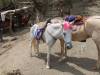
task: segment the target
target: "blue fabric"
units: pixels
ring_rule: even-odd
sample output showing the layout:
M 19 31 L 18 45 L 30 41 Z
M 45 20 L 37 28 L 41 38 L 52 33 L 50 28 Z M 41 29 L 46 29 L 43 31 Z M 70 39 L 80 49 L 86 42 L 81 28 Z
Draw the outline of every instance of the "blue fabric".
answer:
M 65 21 L 71 22 L 75 20 L 75 16 L 69 16 L 65 18 Z
M 37 29 L 36 33 L 35 34 L 36 36 L 34 37 L 38 40 L 40 40 L 42 36 L 42 34 L 44 30 L 45 29 L 40 28 L 42 29 Z

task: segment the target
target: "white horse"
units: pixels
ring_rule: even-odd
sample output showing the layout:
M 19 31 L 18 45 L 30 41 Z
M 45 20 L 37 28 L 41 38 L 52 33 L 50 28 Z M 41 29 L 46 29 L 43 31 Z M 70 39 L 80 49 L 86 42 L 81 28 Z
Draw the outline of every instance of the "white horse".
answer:
M 61 40 L 60 41 L 60 42 L 64 41 L 65 43 L 66 44 L 68 43 L 67 35 L 67 31 L 64 31 L 63 29 L 63 25 L 60 19 L 54 19 L 50 20 L 51 19 L 47 20 L 47 21 L 44 27 L 43 26 L 44 31 L 43 31 L 41 39 L 42 37 L 43 41 L 44 39 L 48 47 L 47 55 L 47 59 L 46 68 L 50 68 L 50 55 L 52 46 L 53 46 L 57 39 Z M 30 30 L 31 36 L 31 50 L 32 52 L 32 47 L 33 47 L 36 54 L 38 55 L 39 53 L 39 40 L 36 40 L 36 37 L 34 36 L 35 32 L 40 26 L 38 24 L 34 24 L 31 28 Z M 64 43 L 63 45 L 61 42 L 61 49 L 63 49 L 64 45 Z M 61 52 L 62 56 L 65 56 L 65 52 Z M 71 39 L 68 41 L 70 42 L 71 40 Z M 71 38 L 72 37 L 68 37 L 70 38 Z M 63 51 L 64 51 L 64 50 L 60 50 Z M 64 46 L 68 46 L 66 45 Z

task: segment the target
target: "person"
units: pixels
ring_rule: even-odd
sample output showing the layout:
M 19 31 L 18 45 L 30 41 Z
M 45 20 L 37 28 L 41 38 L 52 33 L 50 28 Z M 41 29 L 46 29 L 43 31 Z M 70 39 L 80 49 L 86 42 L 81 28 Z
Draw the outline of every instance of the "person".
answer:
M 75 16 L 67 16 L 64 21 L 63 26 L 64 24 L 64 31 L 67 31 L 67 36 L 66 34 L 67 41 L 66 39 L 67 43 L 67 48 L 70 49 L 72 48 L 72 24 L 73 24 L 75 20 Z

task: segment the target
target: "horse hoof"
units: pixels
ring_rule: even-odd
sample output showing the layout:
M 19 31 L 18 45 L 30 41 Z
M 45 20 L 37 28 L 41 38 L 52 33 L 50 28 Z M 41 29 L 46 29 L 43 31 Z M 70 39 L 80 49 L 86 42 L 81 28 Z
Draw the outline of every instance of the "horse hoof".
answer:
M 50 69 L 50 66 L 47 65 L 46 68 L 49 69 Z

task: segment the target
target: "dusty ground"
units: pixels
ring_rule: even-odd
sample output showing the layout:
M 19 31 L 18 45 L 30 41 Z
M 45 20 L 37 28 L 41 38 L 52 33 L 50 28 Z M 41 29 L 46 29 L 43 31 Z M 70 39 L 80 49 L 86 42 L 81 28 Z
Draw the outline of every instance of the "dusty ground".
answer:
M 88 39 L 86 43 L 73 42 L 73 48 L 67 52 L 68 56 L 68 57 L 65 62 L 59 63 L 58 61 L 59 57 L 60 56 L 55 53 L 60 52 L 60 48 L 59 41 L 54 45 L 52 49 L 51 62 L 51 69 L 46 69 L 45 67 L 46 53 L 47 49 L 45 44 L 41 43 L 40 45 L 40 49 L 41 57 L 30 57 L 30 46 L 29 33 L 29 29 L 26 29 L 22 31 L 17 33 L 16 32 L 14 36 L 7 36 L 3 39 L 7 39 L 9 40 L 4 43 L 0 43 L 0 75 L 4 75 L 7 72 L 9 72 L 13 70 L 20 69 L 22 75 L 100 75 L 99 71 L 92 70 L 91 68 L 96 64 L 97 58 L 97 50 L 95 45 L 91 39 Z M 82 47 L 83 45 L 87 45 L 83 48 Z

